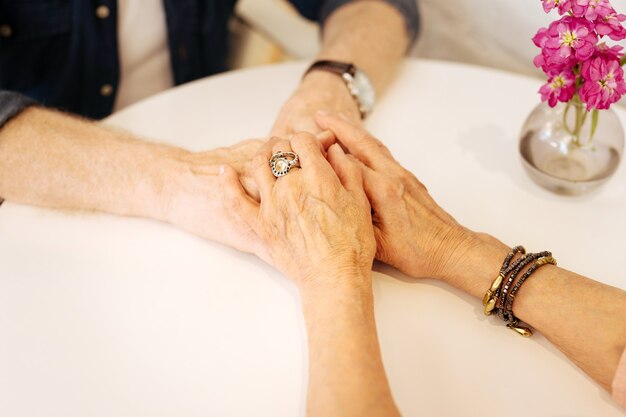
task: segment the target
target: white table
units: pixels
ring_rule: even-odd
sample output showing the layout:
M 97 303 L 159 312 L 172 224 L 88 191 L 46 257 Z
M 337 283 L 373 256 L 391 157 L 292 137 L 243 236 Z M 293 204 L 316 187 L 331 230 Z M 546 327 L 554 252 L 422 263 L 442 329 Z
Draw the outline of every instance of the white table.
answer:
M 277 272 L 251 256 L 203 240 L 154 221 L 97 214 L 69 214 L 6 203 L 0 209 L 0 416 L 92 417 L 129 416 L 303 416 L 307 375 L 306 338 L 297 289 Z M 409 61 L 367 124 L 427 186 L 438 202 L 466 226 L 495 234 L 511 245 L 522 243 L 531 251 L 552 249 L 561 265 L 623 288 L 626 282 L 621 262 L 626 231 L 626 164 L 605 187 L 595 194 L 575 198 L 552 195 L 532 183 L 524 172 L 517 152 L 517 134 L 527 114 L 539 102 L 537 81 L 490 70 L 433 62 Z M 385 364 L 397 403 L 405 416 L 624 416 L 608 395 L 539 335 L 523 340 L 494 319 L 484 317 L 478 301 L 433 280 L 410 281 L 388 267 L 377 264 L 374 282 L 377 320 Z M 245 70 L 202 80 L 157 96 L 110 117 L 109 123 L 195 150 L 207 149 L 266 134 L 280 105 L 296 85 L 306 64 L 300 63 Z M 501 383 L 508 371 L 511 383 Z

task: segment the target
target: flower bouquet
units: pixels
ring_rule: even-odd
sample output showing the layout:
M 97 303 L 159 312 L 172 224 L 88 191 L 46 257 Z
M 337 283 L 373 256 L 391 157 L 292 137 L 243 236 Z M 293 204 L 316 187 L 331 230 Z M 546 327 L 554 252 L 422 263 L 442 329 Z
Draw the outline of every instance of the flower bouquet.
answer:
M 544 11 L 547 13 L 556 8 L 562 17 L 551 23 L 548 28 L 540 28 L 532 41 L 541 49 L 541 53 L 535 57 L 534 64 L 542 69 L 548 77 L 548 82 L 541 87 L 540 92 L 542 100 L 547 101 L 552 108 L 559 102 L 567 102 L 566 113 L 574 103 L 576 114 L 574 126 L 566 126 L 580 145 L 580 131 L 588 112 L 592 112 L 591 139 L 597 126 L 598 118 L 598 110 L 608 109 L 612 103 L 617 102 L 626 91 L 626 84 L 622 67 L 625 58 L 621 46 L 609 46 L 600 40 L 605 36 L 615 41 L 626 39 L 626 29 L 622 25 L 626 15 L 618 14 L 608 0 L 542 0 Z M 586 107 L 585 111 L 580 104 Z
M 626 19 L 626 15 L 618 13 L 608 0 L 541 0 L 545 13 L 557 10 L 559 17 L 546 28 L 540 28 L 532 40 L 541 51 L 534 59 L 534 64 L 546 74 L 548 80 L 540 89 L 541 99 L 550 107 L 542 109 L 544 117 L 549 119 L 540 127 L 537 112 L 529 115 L 519 147 L 524 160 L 550 177 L 563 180 L 554 191 L 566 193 L 578 193 L 590 187 L 579 187 L 581 183 L 607 178 L 615 171 L 623 150 L 623 130 L 615 112 L 605 112 L 626 93 L 626 84 L 622 67 L 626 59 L 620 45 L 607 45 L 606 40 L 619 41 L 626 38 L 626 29 L 622 24 Z M 543 141 L 544 149 L 538 144 L 533 146 L 528 143 L 529 134 L 536 136 L 538 141 Z M 538 153 L 550 153 L 548 146 L 558 150 L 553 156 L 538 155 Z M 595 143 L 593 138 L 603 136 L 609 143 L 601 143 L 600 137 Z M 607 121 L 600 122 L 600 110 Z M 603 124 L 602 136 L 598 130 L 599 124 Z M 588 155 L 583 155 L 581 148 L 586 148 Z M 567 181 L 574 183 L 571 188 Z M 554 120 L 557 114 L 560 120 Z

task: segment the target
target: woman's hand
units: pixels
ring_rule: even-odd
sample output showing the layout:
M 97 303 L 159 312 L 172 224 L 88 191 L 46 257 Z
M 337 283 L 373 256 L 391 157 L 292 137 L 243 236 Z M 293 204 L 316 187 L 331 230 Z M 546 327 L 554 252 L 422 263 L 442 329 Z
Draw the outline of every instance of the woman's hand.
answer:
M 253 172 L 261 198 L 260 204 L 246 193 L 240 182 L 236 171 L 230 165 L 223 165 L 220 177 L 226 210 L 236 216 L 254 231 L 267 250 L 271 263 L 296 282 L 300 288 L 320 284 L 319 279 L 344 276 L 369 276 L 375 250 L 375 243 L 368 200 L 363 190 L 361 171 L 356 162 L 349 159 L 338 145 L 329 146 L 326 159 L 315 136 L 305 133 L 295 134 L 292 141 L 273 139 L 263 146 L 255 158 Z M 301 168 L 293 168 L 284 177 L 274 178 L 268 162 L 276 151 L 293 151 L 299 155 Z
M 316 119 L 321 128 L 328 129 L 334 132 L 338 140 L 360 163 L 366 193 L 374 211 L 373 220 L 377 244 L 377 259 L 389 264 L 414 277 L 448 278 L 460 253 L 460 247 L 466 245 L 474 234 L 461 226 L 432 199 L 427 190 L 411 173 L 398 164 L 385 146 L 366 131 L 341 118 L 326 114 L 318 113 Z

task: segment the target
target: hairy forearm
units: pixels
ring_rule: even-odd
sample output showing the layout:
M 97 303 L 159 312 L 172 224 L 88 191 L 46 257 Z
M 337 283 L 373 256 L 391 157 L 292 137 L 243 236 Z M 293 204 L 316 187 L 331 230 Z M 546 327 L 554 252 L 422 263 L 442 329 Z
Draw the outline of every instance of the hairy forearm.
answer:
M 161 201 L 162 192 L 166 184 L 168 172 L 176 169 L 177 160 L 184 151 L 173 147 L 138 140 L 128 133 L 106 128 L 101 125 L 57 112 L 39 108 L 29 108 L 0 129 L 0 196 L 9 201 L 52 208 L 75 210 L 95 210 L 117 214 L 159 218 L 163 217 Z
M 396 68 L 404 56 L 409 44 L 409 39 L 404 19 L 394 7 L 382 1 L 368 0 L 353 2 L 341 7 L 331 15 L 324 26 L 322 47 L 317 59 L 330 59 L 353 63 L 366 72 L 372 81 L 376 90 L 380 94 L 389 83 Z
M 387 381 L 383 365 L 376 331 L 371 284 L 371 275 L 367 273 L 338 273 L 326 282 L 336 282 L 332 289 L 315 287 L 302 290 L 303 309 L 308 331 L 309 357 L 309 370 L 308 415 L 329 417 L 338 416 L 386 416 L 399 416 Z
M 354 64 L 365 72 L 371 80 L 379 96 L 391 80 L 397 67 L 405 53 L 409 42 L 409 37 L 404 17 L 393 7 L 384 2 L 373 0 L 351 2 L 335 10 L 326 21 L 324 27 L 322 47 L 317 60 L 332 60 Z M 318 70 L 308 72 L 303 78 L 297 90 L 285 104 L 281 110 L 271 132 L 272 136 L 283 135 L 301 131 L 318 132 L 319 128 L 313 120 L 315 112 L 319 110 L 341 113 L 355 124 L 361 123 L 360 109 L 344 81 L 338 74 Z
M 539 331 L 584 371 L 604 387 L 609 390 L 621 355 L 626 344 L 626 292 L 552 265 L 546 265 L 533 274 L 521 288 L 515 298 L 514 309 L 515 315 Z M 451 283 L 479 299 L 481 299 L 500 269 L 503 260 L 510 249 L 496 239 L 486 235 L 475 234 L 472 242 L 457 257 L 458 261 L 452 263 L 445 279 Z

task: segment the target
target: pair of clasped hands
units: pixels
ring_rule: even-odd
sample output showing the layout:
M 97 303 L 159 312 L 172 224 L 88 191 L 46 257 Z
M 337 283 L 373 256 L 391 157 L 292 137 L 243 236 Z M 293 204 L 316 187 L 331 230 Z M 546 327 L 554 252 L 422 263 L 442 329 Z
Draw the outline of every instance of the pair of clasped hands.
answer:
M 243 170 L 226 164 L 219 167 L 219 180 L 222 191 L 224 209 L 231 225 L 241 237 L 234 245 L 240 250 L 251 252 L 277 268 L 294 281 L 301 290 L 322 284 L 319 277 L 335 277 L 339 274 L 354 277 L 368 277 L 374 257 L 414 277 L 441 277 L 449 260 L 450 248 L 463 241 L 466 230 L 434 202 L 424 186 L 408 171 L 398 164 L 385 146 L 366 131 L 352 124 L 347 117 L 319 112 L 314 116 L 318 126 L 324 130 L 322 134 L 296 133 L 287 139 L 273 138 L 264 144 Z M 268 163 L 273 154 L 282 151 L 295 152 L 299 157 L 300 168 L 293 168 L 284 176 L 275 178 Z

